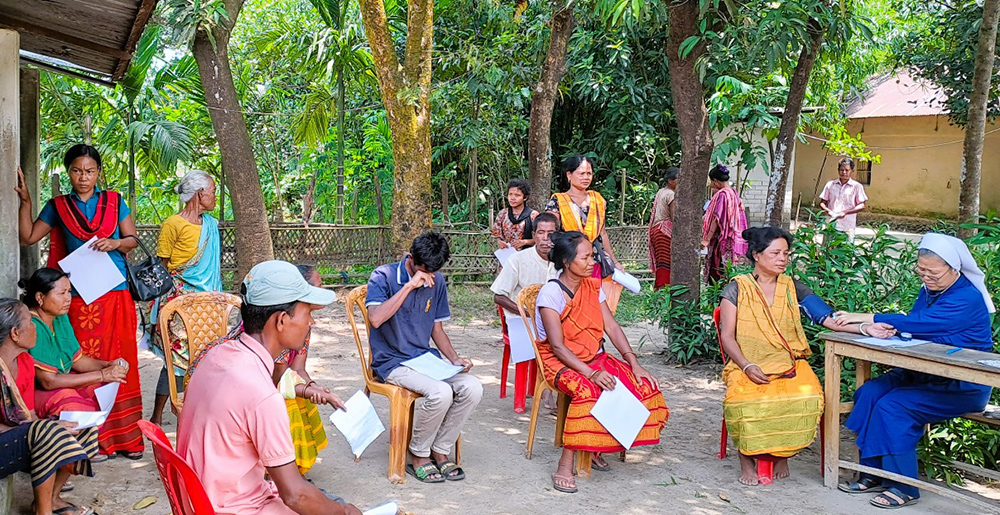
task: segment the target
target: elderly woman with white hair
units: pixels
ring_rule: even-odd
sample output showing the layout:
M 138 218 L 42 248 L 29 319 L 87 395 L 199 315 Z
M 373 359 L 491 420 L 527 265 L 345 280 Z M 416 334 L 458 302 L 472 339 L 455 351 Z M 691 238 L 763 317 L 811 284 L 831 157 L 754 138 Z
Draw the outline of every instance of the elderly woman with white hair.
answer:
M 885 338 L 897 332 L 910 333 L 914 338 L 992 353 L 991 314 L 996 311 L 985 285 L 985 277 L 963 241 L 943 234 L 927 233 L 921 241 L 915 270 L 924 284 L 909 314 L 876 314 L 838 313 L 836 322 L 847 330 Z M 857 444 L 860 450 L 861 464 L 915 478 L 918 472 L 916 447 L 926 424 L 940 422 L 971 412 L 982 411 L 990 398 L 991 387 L 897 368 L 864 384 L 855 394 L 855 406 L 846 423 L 847 427 L 857 433 Z M 862 473 L 858 480 L 840 485 L 841 490 L 853 494 L 883 492 L 871 499 L 871 504 L 880 508 L 896 508 L 916 503 L 919 496 L 918 488 Z
M 217 220 L 208 213 L 216 208 L 216 186 L 212 177 L 204 171 L 194 170 L 186 174 L 175 189 L 184 205 L 180 212 L 168 218 L 162 223 L 156 252 L 174 279 L 175 287 L 170 293 L 153 302 L 150 311 L 150 339 L 152 351 L 161 357 L 171 355 L 178 389 L 183 389 L 183 377 L 187 370 L 188 356 L 184 327 L 176 317 L 170 324 L 171 334 L 170 342 L 163 342 L 157 329 L 157 321 L 160 308 L 175 297 L 185 293 L 207 291 L 222 291 L 220 264 L 220 234 Z M 165 369 L 161 372 L 157 385 L 154 406 L 150 421 L 158 425 L 162 423 L 162 413 L 170 394 L 166 368 L 171 364 L 165 359 Z

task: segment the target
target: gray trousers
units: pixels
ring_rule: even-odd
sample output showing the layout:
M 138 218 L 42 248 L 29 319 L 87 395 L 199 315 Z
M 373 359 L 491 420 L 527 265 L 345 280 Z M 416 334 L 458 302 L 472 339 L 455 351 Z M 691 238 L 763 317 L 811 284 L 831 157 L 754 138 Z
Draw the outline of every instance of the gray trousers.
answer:
M 483 398 L 483 386 L 479 379 L 468 373 L 460 373 L 444 381 L 438 381 L 405 366 L 398 366 L 386 377 L 386 382 L 409 389 L 424 396 L 415 400 L 412 436 L 409 445 L 409 450 L 415 456 L 429 458 L 431 451 L 446 455 L 450 455 L 465 423 Z

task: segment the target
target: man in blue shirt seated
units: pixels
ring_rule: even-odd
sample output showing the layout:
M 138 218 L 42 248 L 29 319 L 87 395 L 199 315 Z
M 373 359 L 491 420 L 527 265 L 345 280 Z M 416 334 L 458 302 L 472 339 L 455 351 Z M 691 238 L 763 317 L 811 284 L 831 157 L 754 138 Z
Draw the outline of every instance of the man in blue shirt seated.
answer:
M 457 481 L 465 478 L 465 473 L 449 457 L 465 423 L 481 400 L 483 391 L 482 383 L 467 371 L 473 366 L 471 360 L 458 356 L 441 323 L 451 317 L 444 277 L 439 271 L 450 257 L 449 243 L 442 235 L 428 231 L 414 239 L 410 251 L 400 262 L 383 265 L 374 271 L 369 279 L 366 303 L 372 328 L 370 337 L 373 370 L 380 380 L 409 389 L 424 396 L 415 401 L 412 436 L 408 448 L 412 460 L 406 471 L 423 482 Z M 443 382 L 400 364 L 429 352 L 465 369 Z M 430 340 L 438 349 L 431 349 Z

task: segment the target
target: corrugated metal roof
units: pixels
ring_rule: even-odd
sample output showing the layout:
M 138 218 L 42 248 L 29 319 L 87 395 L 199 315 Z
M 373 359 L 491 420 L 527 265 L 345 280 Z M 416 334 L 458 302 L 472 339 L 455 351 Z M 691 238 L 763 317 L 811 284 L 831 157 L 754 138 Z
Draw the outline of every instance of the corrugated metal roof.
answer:
M 904 71 L 893 75 L 882 77 L 872 83 L 872 87 L 865 93 L 864 97 L 853 102 L 848 106 L 847 113 L 850 119 L 889 117 L 932 116 L 946 113 L 943 103 L 946 95 L 941 88 L 929 82 L 912 76 Z

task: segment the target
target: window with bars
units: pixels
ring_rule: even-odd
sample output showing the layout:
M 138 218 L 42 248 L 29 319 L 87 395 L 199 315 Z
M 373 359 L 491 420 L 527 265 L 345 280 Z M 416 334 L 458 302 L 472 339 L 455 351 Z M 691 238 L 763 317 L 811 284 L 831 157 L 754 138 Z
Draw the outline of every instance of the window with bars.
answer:
M 864 185 L 870 185 L 871 181 L 872 165 L 871 161 L 865 160 L 857 160 L 856 176 L 856 180 Z

